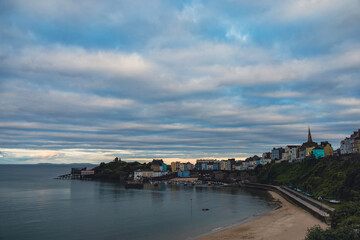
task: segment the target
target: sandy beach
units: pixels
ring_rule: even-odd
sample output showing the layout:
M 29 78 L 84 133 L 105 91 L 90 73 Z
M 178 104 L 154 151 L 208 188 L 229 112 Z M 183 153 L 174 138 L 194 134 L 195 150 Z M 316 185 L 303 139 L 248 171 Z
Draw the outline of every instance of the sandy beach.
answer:
M 308 228 L 317 224 L 326 229 L 328 226 L 304 210 L 288 202 L 278 194 L 270 191 L 270 193 L 274 199 L 278 199 L 281 203 L 282 207 L 266 214 L 260 217 L 231 228 L 221 231 L 200 238 L 197 240 L 241 240 L 245 239 L 258 240 L 304 240 Z

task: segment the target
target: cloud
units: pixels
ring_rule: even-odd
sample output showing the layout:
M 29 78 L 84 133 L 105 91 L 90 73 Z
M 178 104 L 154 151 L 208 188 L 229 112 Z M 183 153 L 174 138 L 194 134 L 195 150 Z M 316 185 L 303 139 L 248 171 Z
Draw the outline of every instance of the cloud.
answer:
M 341 105 L 350 106 L 359 107 L 360 105 L 360 99 L 352 98 L 338 98 L 340 99 L 336 99 L 332 101 L 333 103 Z
M 275 91 L 271 92 L 264 92 L 254 93 L 254 95 L 258 96 L 262 96 L 272 98 L 297 98 L 302 97 L 306 94 L 304 92 L 290 91 Z
M 266 15 L 267 15 L 273 19 L 278 20 L 286 21 L 305 20 L 305 21 L 317 19 L 317 18 L 330 15 L 335 14 L 340 11 L 351 12 L 360 7 L 359 6 L 358 2 L 353 0 L 342 1 L 332 0 L 292 0 L 284 3 L 280 1 L 278 4 L 274 4 L 269 10 Z
M 128 54 L 106 51 L 87 51 L 78 47 L 72 47 L 54 46 L 50 48 L 39 47 L 35 48 L 26 48 L 20 51 L 17 58 L 11 55 L 7 55 L 5 62 L 9 68 L 21 69 L 26 72 L 33 72 L 50 73 L 52 72 L 64 74 L 94 74 L 99 73 L 123 77 L 143 76 L 150 73 L 152 65 L 136 53 Z
M 360 58 L 359 3 L 355 1 L 273 1 L 269 2 L 245 1 L 226 1 L 216 2 L 190 1 L 182 2 L 157 0 L 145 5 L 143 1 L 90 1 L 82 2 L 50 0 L 45 2 L 15 0 L 1 4 L 0 44 L 0 145 L 4 148 L 2 160 L 32 162 L 39 160 L 56 162 L 109 160 L 118 155 L 124 159 L 138 159 L 147 160 L 157 157 L 188 160 L 208 156 L 219 158 L 234 157 L 243 158 L 251 154 L 259 154 L 276 146 L 302 143 L 306 137 L 307 125 L 311 126 L 317 140 L 331 140 L 336 147 L 339 141 L 359 126 Z
M 200 13 L 203 7 L 199 2 L 193 2 L 193 3 L 189 5 L 185 5 L 181 11 L 177 14 L 177 18 L 181 21 L 189 21 L 194 23 L 198 22 Z
M 226 37 L 231 39 L 233 38 L 238 41 L 243 42 L 247 42 L 248 40 L 248 36 L 247 34 L 243 34 L 240 32 L 236 30 L 235 30 L 234 26 L 230 26 L 232 27 L 226 32 Z

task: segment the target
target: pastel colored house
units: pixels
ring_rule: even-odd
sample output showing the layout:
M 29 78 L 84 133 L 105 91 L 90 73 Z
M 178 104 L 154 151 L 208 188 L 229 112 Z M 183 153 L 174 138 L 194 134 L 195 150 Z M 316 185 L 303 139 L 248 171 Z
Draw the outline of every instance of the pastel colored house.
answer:
M 348 137 L 345 138 L 345 139 L 341 141 L 340 146 L 340 153 L 343 154 L 348 154 L 352 153 L 351 139 Z
M 151 163 L 151 170 L 156 171 L 163 171 L 163 168 L 164 163 L 162 159 L 153 159 L 153 161 Z M 166 170 L 166 169 L 164 170 L 165 172 Z
M 326 141 L 322 142 L 321 142 L 320 146 L 324 149 L 324 154 L 325 158 L 327 156 L 333 156 L 333 153 L 334 151 L 330 143 Z
M 317 159 L 325 156 L 324 150 L 325 149 L 321 147 L 317 147 L 313 149 L 312 152 L 312 153 L 315 157 Z
M 180 162 L 178 161 L 176 162 L 172 162 L 171 165 L 171 171 L 174 172 L 178 172 L 176 171 L 180 170 Z
M 219 170 L 220 168 L 219 167 L 219 163 L 214 163 L 212 164 L 213 166 L 213 170 Z
M 190 171 L 178 171 L 178 177 L 185 178 L 191 177 L 190 176 Z
M 283 160 L 287 161 L 292 162 L 298 159 L 299 157 L 299 150 L 300 146 L 298 145 L 288 145 L 285 147 L 285 151 L 284 155 Z
M 356 153 L 360 153 L 360 129 L 357 130 L 359 131 L 354 131 L 353 134 L 350 135 L 350 138 L 348 137 L 341 141 L 340 150 L 341 154 L 347 154 Z
M 282 154 L 283 154 L 285 150 L 282 148 L 273 148 L 272 151 L 271 155 L 271 159 L 274 161 L 277 160 L 281 160 L 282 158 Z
M 198 170 L 208 170 L 208 164 L 211 163 L 217 163 L 219 162 L 215 159 L 199 159 L 196 161 L 195 168 Z
M 220 163 L 220 170 L 222 170 L 231 171 L 232 169 L 232 167 L 235 163 L 235 159 L 230 159 L 226 160 L 221 160 Z

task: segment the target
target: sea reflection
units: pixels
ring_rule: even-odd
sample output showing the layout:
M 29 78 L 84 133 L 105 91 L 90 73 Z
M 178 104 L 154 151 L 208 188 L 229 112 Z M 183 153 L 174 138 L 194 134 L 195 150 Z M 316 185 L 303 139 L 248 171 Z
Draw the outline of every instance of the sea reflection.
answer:
M 148 239 L 165 240 L 169 239 L 176 240 L 187 239 L 213 230 L 213 229 L 230 225 L 257 214 L 264 213 L 272 209 L 267 192 L 255 190 L 226 187 L 199 185 L 175 185 L 161 184 L 157 185 L 145 184 L 143 189 L 125 189 L 124 185 L 118 182 L 54 180 L 33 174 L 25 180 L 7 180 L 6 185 L 0 182 L 0 221 L 0 239 L 35 239 L 40 240 L 53 239 L 85 239 L 89 240 L 106 239 L 120 239 L 143 240 Z M 30 170 L 43 174 L 44 168 L 14 167 L 12 171 L 26 174 Z M 1 172 L 1 167 L 0 171 L 6 180 L 13 174 L 9 168 Z M 54 165 L 53 173 L 46 173 L 52 177 L 64 170 Z

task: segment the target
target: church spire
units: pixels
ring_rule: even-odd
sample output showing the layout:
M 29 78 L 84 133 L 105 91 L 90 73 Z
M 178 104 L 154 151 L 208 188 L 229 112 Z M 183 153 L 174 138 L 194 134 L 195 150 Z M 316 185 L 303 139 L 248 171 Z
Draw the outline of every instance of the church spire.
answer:
M 309 126 L 308 131 L 308 141 L 306 142 L 314 142 L 312 140 L 310 128 Z

